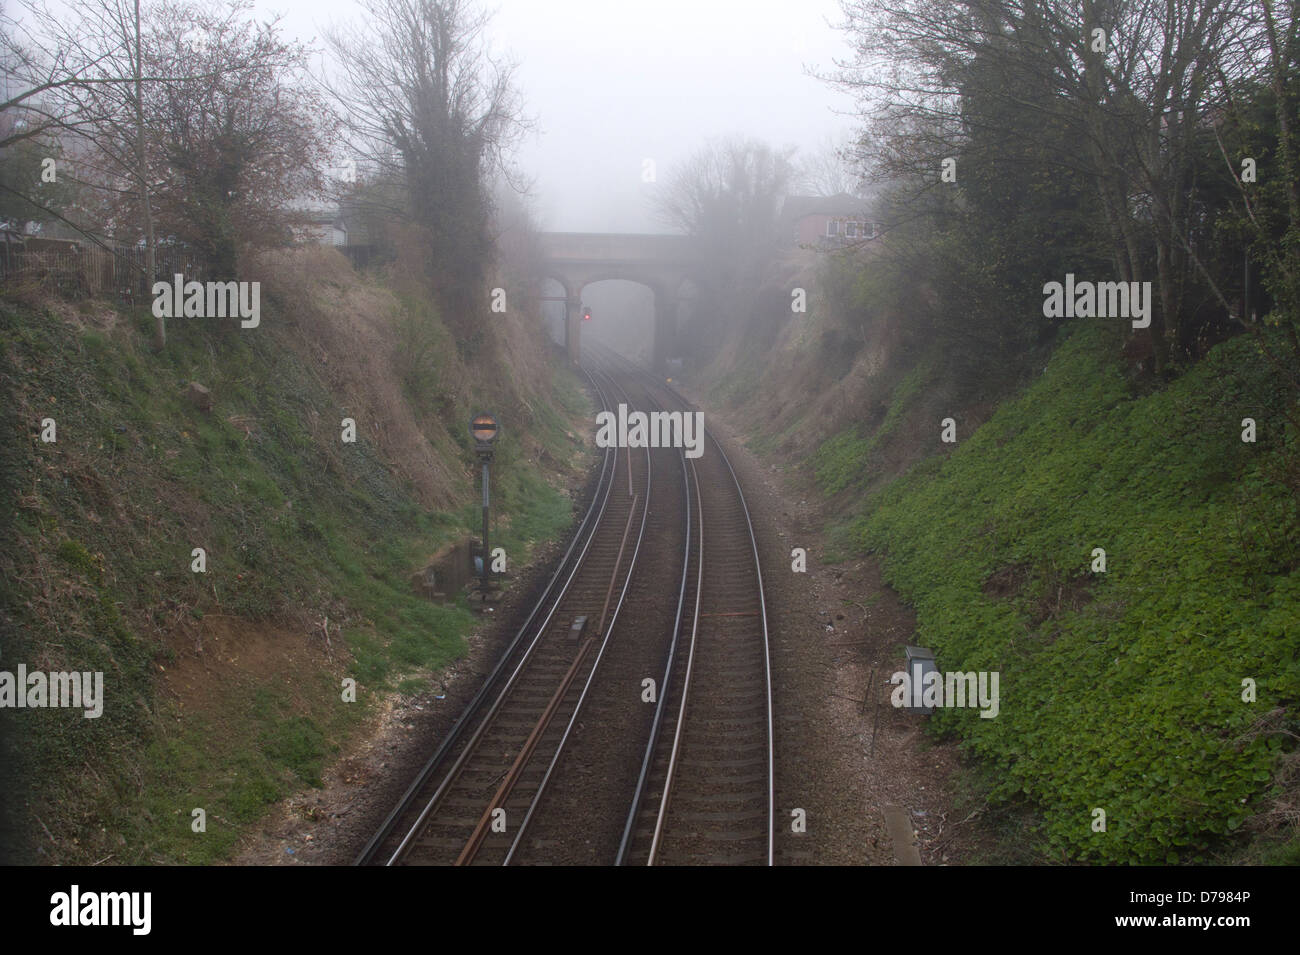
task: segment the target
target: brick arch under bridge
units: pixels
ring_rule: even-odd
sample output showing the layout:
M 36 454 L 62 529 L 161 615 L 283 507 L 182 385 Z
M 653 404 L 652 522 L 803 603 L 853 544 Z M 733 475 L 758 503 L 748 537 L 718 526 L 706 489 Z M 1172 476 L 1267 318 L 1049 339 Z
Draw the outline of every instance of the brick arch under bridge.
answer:
M 557 280 L 563 287 L 566 307 L 565 324 L 565 344 L 570 360 L 576 364 L 580 361 L 581 295 L 585 286 L 599 281 L 614 280 L 632 281 L 648 287 L 654 295 L 653 357 L 656 369 L 663 370 L 666 359 L 674 353 L 677 327 L 676 294 L 685 279 L 700 280 L 699 268 L 693 240 L 686 236 L 646 234 L 546 232 L 540 236 L 545 277 Z

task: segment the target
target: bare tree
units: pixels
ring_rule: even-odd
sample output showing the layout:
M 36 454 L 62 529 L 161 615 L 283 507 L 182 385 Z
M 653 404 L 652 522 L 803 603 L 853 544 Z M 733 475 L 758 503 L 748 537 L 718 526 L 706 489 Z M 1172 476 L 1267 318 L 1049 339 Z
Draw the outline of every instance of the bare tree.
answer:
M 147 251 L 146 283 L 151 282 L 155 272 L 153 227 L 144 146 L 142 100 L 145 84 L 154 80 L 144 72 L 142 56 L 140 0 L 73 0 L 63 8 L 53 11 L 41 0 L 23 0 L 27 23 L 4 22 L 5 110 L 17 110 L 23 118 L 0 135 L 0 149 L 22 139 L 41 138 L 50 141 L 78 135 L 93 145 L 92 153 L 111 168 L 106 172 L 102 162 L 92 175 L 100 188 L 115 188 L 110 184 L 126 179 L 137 195 Z M 161 348 L 165 342 L 164 319 L 155 320 L 155 346 Z M 30 194 L 24 196 L 30 203 L 78 227 Z M 91 154 L 82 150 L 83 160 Z
M 663 190 L 655 196 L 655 212 L 661 221 L 696 237 L 727 242 L 740 241 L 743 245 L 765 242 L 774 234 L 776 215 L 780 202 L 798 175 L 793 162 L 794 147 L 776 149 L 756 139 L 733 138 L 711 142 L 693 154 L 673 172 Z
M 67 13 L 58 17 L 38 0 L 24 0 L 20 4 L 26 14 L 22 21 L 0 10 L 0 70 L 5 86 L 0 98 L 0 114 L 10 118 L 0 135 L 0 149 L 18 142 L 76 128 L 96 122 L 103 115 L 89 109 L 68 111 L 69 100 L 62 94 L 97 86 L 128 87 L 134 80 L 133 72 L 113 56 L 115 50 L 106 50 L 87 36 L 63 26 Z M 73 21 L 81 22 L 74 10 Z
M 319 119 L 325 114 L 324 102 L 308 83 L 308 47 L 281 39 L 277 21 L 258 22 L 248 17 L 252 5 L 244 0 L 219 7 L 178 0 L 163 0 L 151 19 L 152 40 L 145 62 L 170 79 L 153 85 L 143 102 L 149 146 L 149 174 L 153 178 L 160 227 L 195 248 L 216 275 L 234 275 L 239 252 L 288 242 L 295 219 L 294 201 L 319 195 L 324 188 L 323 171 L 329 161 L 331 136 Z
M 78 155 L 74 182 L 100 197 L 92 218 L 119 241 L 144 241 L 146 288 L 155 275 L 155 207 L 160 199 L 166 232 L 193 243 L 217 271 L 233 271 L 234 246 L 267 236 L 284 225 L 284 200 L 314 183 L 322 141 L 314 122 L 324 110 L 294 79 L 306 76 L 306 49 L 280 41 L 275 23 L 253 24 L 250 0 L 232 0 L 224 5 L 174 0 L 72 0 L 54 10 L 40 0 L 24 0 L 25 24 L 5 23 L 6 102 L 23 120 L 6 126 L 0 145 L 54 135 Z M 164 318 L 155 323 L 155 347 L 166 344 Z
M 1058 0 L 842 0 L 846 28 L 855 46 L 855 56 L 825 78 L 856 94 L 880 173 L 922 184 L 936 183 L 944 158 L 969 157 L 975 130 L 965 94 L 977 86 L 986 106 L 979 118 L 982 147 L 1004 153 L 1013 138 L 1022 137 L 1025 117 L 1072 133 L 1047 160 L 1059 168 L 1088 176 L 1109 227 L 1116 268 L 1127 282 L 1145 278 L 1147 248 L 1153 248 L 1160 306 L 1151 329 L 1158 365 L 1162 364 L 1179 315 L 1189 273 L 1200 268 L 1189 239 L 1195 211 L 1188 201 L 1196 165 L 1195 139 L 1209 114 L 1220 107 L 1224 77 L 1237 77 L 1259 59 L 1260 30 L 1247 0 L 1196 0 L 1161 5 L 1145 0 L 1087 0 L 1081 5 Z
M 490 17 L 467 0 L 361 0 L 368 16 L 361 25 L 327 31 L 327 39 L 336 56 L 339 75 L 329 83 L 355 147 L 383 173 L 391 173 L 405 184 L 407 217 L 423 228 L 429 242 L 428 277 L 439 295 L 445 316 L 461 340 L 470 337 L 484 296 L 482 277 L 492 254 L 487 181 L 493 170 L 509 175 L 505 156 L 528 127 L 513 80 L 513 64 L 490 53 L 484 33 Z
M 861 193 L 863 176 L 859 171 L 864 168 L 857 141 L 852 137 L 838 141 L 828 137 L 814 150 L 804 155 L 799 163 L 797 176 L 798 188 L 817 196 L 830 197 L 844 194 L 855 195 Z
M 715 345 L 728 325 L 742 320 L 751 312 L 750 303 L 761 282 L 763 268 L 775 250 L 779 206 L 796 177 L 793 146 L 777 149 L 753 139 L 733 138 L 709 142 L 674 170 L 655 199 L 655 213 L 661 221 L 694 237 L 711 282 L 704 292 L 704 312 L 717 317 L 708 325 Z

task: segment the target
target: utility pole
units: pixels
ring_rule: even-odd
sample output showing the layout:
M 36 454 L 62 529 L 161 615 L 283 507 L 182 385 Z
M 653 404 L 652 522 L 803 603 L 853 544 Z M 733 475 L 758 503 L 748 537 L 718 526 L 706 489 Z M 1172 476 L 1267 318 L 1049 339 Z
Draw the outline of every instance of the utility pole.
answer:
M 485 595 L 491 573 L 490 564 L 491 556 L 489 540 L 490 488 L 490 467 L 493 456 L 493 444 L 500 429 L 495 416 L 485 413 L 480 413 L 473 418 L 470 424 L 470 432 L 476 443 L 476 452 L 481 464 L 482 498 L 482 569 L 480 576 L 480 585 Z
M 135 22 L 134 67 L 134 99 L 136 126 L 137 173 L 142 211 L 144 217 L 146 248 L 146 279 L 143 300 L 148 300 L 156 277 L 155 243 L 151 210 L 145 144 L 145 133 L 142 94 L 142 80 L 143 70 L 142 57 L 140 0 L 135 0 L 134 9 Z M 160 351 L 165 347 L 166 339 L 165 319 L 160 316 L 155 316 L 155 348 Z

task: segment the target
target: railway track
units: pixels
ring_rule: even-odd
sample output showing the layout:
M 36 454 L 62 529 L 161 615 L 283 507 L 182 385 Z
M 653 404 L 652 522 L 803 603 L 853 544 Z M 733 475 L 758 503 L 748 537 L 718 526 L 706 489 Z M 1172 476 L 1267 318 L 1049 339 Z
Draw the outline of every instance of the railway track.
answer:
M 710 436 L 703 458 L 689 461 L 681 451 L 607 449 L 590 507 L 539 601 L 463 715 L 356 860 L 358 864 L 504 864 L 568 859 L 544 849 L 569 837 L 527 840 L 528 832 L 591 833 L 591 813 L 605 813 L 611 835 L 581 861 L 664 864 L 771 864 L 773 820 L 771 688 L 766 615 L 757 551 L 740 487 L 721 448 Z M 681 397 L 609 353 L 588 374 L 604 411 L 621 402 L 650 409 L 685 410 Z M 642 719 L 627 706 L 626 683 L 610 686 L 630 656 L 658 661 L 661 690 L 651 718 Z M 590 805 L 581 773 L 593 773 L 592 747 L 598 747 L 601 806 Z M 581 740 L 583 712 L 608 723 L 600 740 Z M 634 579 L 633 617 L 619 621 Z M 650 564 L 638 563 L 651 527 Z M 601 682 L 601 663 L 609 654 L 611 675 Z M 575 634 L 575 621 L 586 617 L 586 628 Z
M 593 673 L 615 624 L 644 530 L 650 474 L 648 454 L 608 448 L 591 506 L 538 603 L 451 733 L 427 763 L 357 859 L 357 864 L 487 864 L 503 862 L 541 785 L 545 758 L 563 748 L 569 717 L 578 710 L 588 677 Z M 598 373 L 591 378 L 603 408 L 622 395 L 615 383 Z M 587 626 L 576 632 L 573 624 L 584 617 Z
M 681 619 L 666 662 L 662 695 L 617 857 L 618 864 L 679 865 L 772 865 L 774 860 L 774 747 L 769 634 L 760 563 L 752 523 L 737 477 L 721 446 L 708 434 L 704 454 L 689 463 L 689 492 L 694 498 L 691 538 L 692 610 Z M 689 407 L 677 393 L 657 386 L 668 406 Z

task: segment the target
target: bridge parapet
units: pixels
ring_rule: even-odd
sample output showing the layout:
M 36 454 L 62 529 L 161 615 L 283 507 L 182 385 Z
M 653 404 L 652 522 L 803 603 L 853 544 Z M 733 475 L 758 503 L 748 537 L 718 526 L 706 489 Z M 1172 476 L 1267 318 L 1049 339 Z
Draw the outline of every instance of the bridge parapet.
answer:
M 695 262 L 693 238 L 677 235 L 643 234 L 562 233 L 552 232 L 541 234 L 542 251 L 546 259 L 557 264 L 568 263 L 584 263 L 666 265 L 688 268 Z

